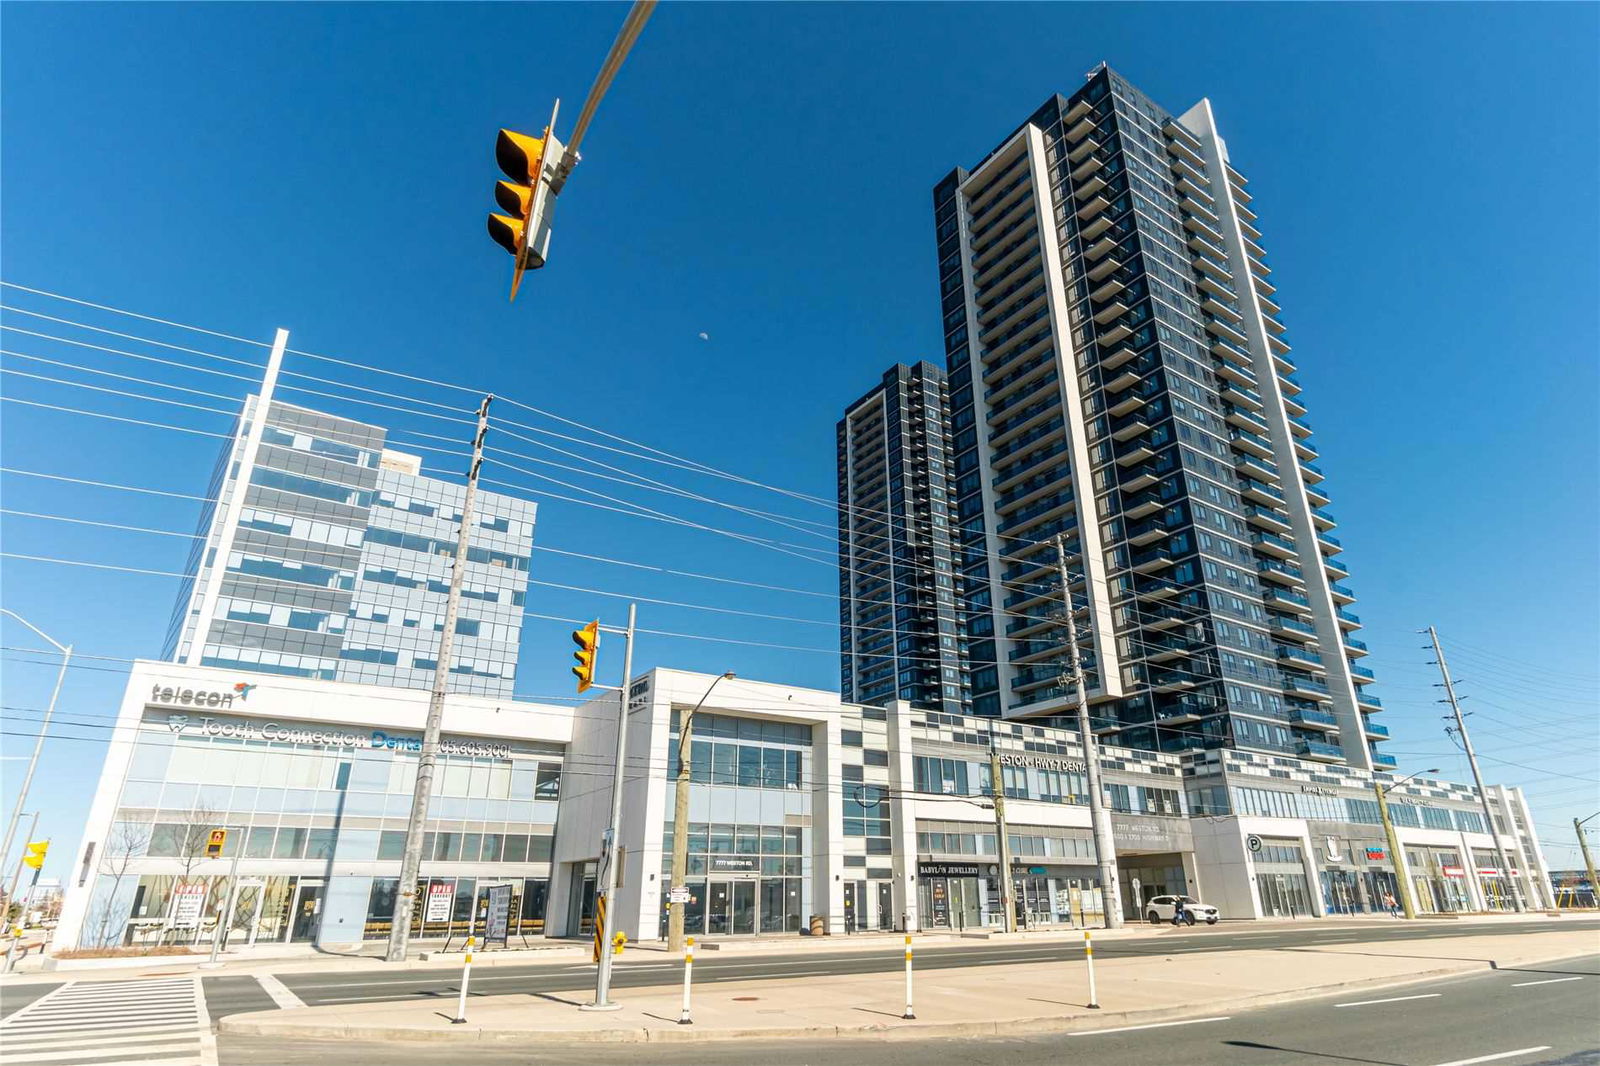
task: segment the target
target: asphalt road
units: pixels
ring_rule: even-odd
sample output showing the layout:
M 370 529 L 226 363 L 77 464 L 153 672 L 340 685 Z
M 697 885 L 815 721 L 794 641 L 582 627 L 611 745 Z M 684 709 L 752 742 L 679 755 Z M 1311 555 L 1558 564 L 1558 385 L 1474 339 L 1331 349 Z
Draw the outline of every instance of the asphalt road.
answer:
M 1045 1036 L 968 1040 L 764 1042 L 746 1041 L 689 1045 L 585 1045 L 576 1054 L 572 1048 L 472 1046 L 466 1058 L 461 1046 L 420 1044 L 282 1043 L 223 1036 L 219 1045 L 221 1066 L 295 1066 L 339 1061 L 343 1066 L 452 1066 L 470 1060 L 475 1066 L 564 1064 L 578 1060 L 599 1066 L 642 1063 L 691 1066 L 800 1066 L 839 1062 L 877 1066 L 927 1066 L 941 1062 L 978 1066 L 1059 1066 L 1063 1062 L 1090 1060 L 1098 1066 L 1253 1066 L 1369 1064 L 1373 1066 L 1474 1066 L 1478 1064 L 1588 1066 L 1600 1063 L 1600 954 L 1555 964 L 1481 973 L 1383 991 L 1339 995 L 1181 1023 Z
M 1245 924 L 1163 930 L 1156 936 L 1125 940 L 1101 939 L 1095 945 L 1096 957 L 1165 956 L 1189 953 L 1331 945 L 1356 941 L 1380 941 L 1401 948 L 1408 939 L 1461 938 L 1463 957 L 1471 957 L 1470 941 L 1475 937 L 1557 928 L 1548 921 L 1482 924 L 1441 921 L 1340 925 L 1309 921 L 1298 926 Z M 762 956 L 697 951 L 694 976 L 697 984 L 831 973 L 848 974 L 899 971 L 903 965 L 901 939 L 882 938 L 882 951 L 830 951 L 813 948 Z M 459 963 L 446 968 L 397 972 L 342 972 L 283 974 L 280 980 L 308 1005 L 369 1002 L 456 996 Z M 968 942 L 959 946 L 918 948 L 918 968 L 964 967 L 1048 961 L 1077 957 L 1082 948 L 1072 941 L 1004 943 Z M 593 986 L 595 968 L 587 963 L 481 967 L 471 979 L 474 995 L 574 991 Z M 617 964 L 612 986 L 622 988 L 675 983 L 681 973 L 681 964 L 663 953 L 639 951 Z M 224 978 L 207 978 L 205 990 L 212 1018 L 248 1010 L 270 1009 L 246 983 L 223 987 Z M 1559 929 L 1600 928 L 1600 919 L 1563 920 Z

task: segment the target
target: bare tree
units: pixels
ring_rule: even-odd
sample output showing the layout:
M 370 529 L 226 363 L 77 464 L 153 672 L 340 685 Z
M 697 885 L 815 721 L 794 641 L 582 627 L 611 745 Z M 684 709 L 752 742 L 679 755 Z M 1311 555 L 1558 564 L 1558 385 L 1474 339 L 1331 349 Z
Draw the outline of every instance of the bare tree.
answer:
M 196 805 L 177 824 L 176 856 L 183 870 L 176 884 L 186 885 L 197 879 L 194 871 L 206 861 L 205 851 L 211 831 L 223 827 L 220 820 L 222 816 L 207 805 Z M 201 914 L 210 912 L 217 905 L 212 898 L 222 886 L 223 879 L 217 878 L 212 882 Z M 198 940 L 203 924 L 203 920 L 196 924 L 194 939 Z M 236 846 L 242 846 L 242 842 L 236 842 Z
M 117 900 L 122 883 L 129 873 L 134 862 L 145 855 L 151 840 L 153 827 L 150 823 L 120 821 L 115 823 L 102 851 L 97 870 L 98 877 L 94 890 L 99 894 L 103 883 L 98 878 L 109 878 L 110 891 L 102 893 L 96 914 L 90 917 L 90 926 L 99 925 L 94 946 L 103 948 L 109 935 L 111 921 L 118 907 Z

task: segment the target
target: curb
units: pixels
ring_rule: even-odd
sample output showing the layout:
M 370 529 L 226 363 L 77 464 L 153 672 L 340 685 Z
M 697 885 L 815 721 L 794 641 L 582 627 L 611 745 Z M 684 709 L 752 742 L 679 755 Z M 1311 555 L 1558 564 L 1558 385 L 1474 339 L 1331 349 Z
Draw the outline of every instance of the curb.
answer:
M 708 1029 L 678 1028 L 664 1029 L 624 1028 L 600 1030 L 502 1029 L 469 1026 L 434 1029 L 413 1029 L 376 1026 L 272 1023 L 283 1011 L 238 1014 L 220 1020 L 218 1030 L 221 1034 L 311 1040 L 343 1040 L 394 1043 L 511 1043 L 531 1041 L 579 1044 L 676 1043 L 833 1038 L 906 1040 L 1027 1034 L 1036 1035 L 1105 1028 L 1108 1023 L 1140 1023 L 1164 1021 L 1305 1000 L 1361 989 L 1395 988 L 1442 978 L 1496 970 L 1498 965 L 1474 961 L 1433 968 L 1400 977 L 1364 978 L 1206 1003 L 1203 1008 L 1181 1007 L 1122 1011 L 1070 1017 L 1050 1016 L 983 1021 Z M 1590 955 L 1589 951 L 1560 953 L 1517 960 L 1516 966 L 1534 965 Z

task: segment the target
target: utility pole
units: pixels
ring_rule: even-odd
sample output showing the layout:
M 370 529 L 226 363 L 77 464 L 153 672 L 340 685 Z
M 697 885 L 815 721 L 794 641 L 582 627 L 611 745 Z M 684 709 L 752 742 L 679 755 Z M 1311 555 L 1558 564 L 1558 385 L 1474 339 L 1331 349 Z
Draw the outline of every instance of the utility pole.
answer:
M 990 763 L 993 805 L 994 809 L 999 866 L 997 876 L 999 885 L 1003 920 L 1002 927 L 1004 932 L 1011 933 L 1016 931 L 1014 888 L 1011 869 L 1012 861 L 1005 811 L 1005 799 L 1002 768 L 995 740 L 992 720 L 989 727 L 990 744 Z
M 3 844 L 0 848 L 0 857 L 8 855 L 15 838 L 15 832 L 28 796 L 32 782 L 58 698 L 63 686 L 73 651 L 72 646 L 59 643 L 12 610 L 0 607 L 0 612 L 25 626 L 47 642 L 63 655 L 57 678 L 41 723 L 40 728 L 16 802 L 9 819 Z
M 1591 888 L 1591 894 L 1595 899 L 1596 905 L 1600 907 L 1600 881 L 1597 881 L 1595 865 L 1590 852 L 1583 826 L 1588 821 L 1600 816 L 1600 811 L 1581 820 L 1575 818 L 1573 822 L 1584 860 Z
M 1412 895 L 1412 890 L 1406 871 L 1404 859 L 1390 815 L 1387 799 L 1387 791 L 1379 781 L 1373 780 L 1373 786 L 1377 801 L 1380 818 L 1386 837 L 1395 872 L 1399 899 L 1406 919 L 1416 919 L 1416 911 Z
M 39 812 L 35 810 L 33 814 L 23 852 L 19 857 L 17 867 L 6 894 L 5 905 L 7 913 L 0 916 L 0 925 L 9 919 L 9 908 L 15 901 L 17 889 L 20 883 L 24 862 L 27 856 L 26 843 L 31 840 L 37 827 Z
M 486 396 L 480 406 L 450 582 L 446 610 L 438 651 L 421 749 L 386 958 L 390 962 L 405 962 L 412 921 L 427 817 L 438 754 L 445 697 L 449 679 L 454 639 L 474 514 L 474 507 L 488 424 L 488 412 L 493 396 Z
M 225 897 L 222 913 L 214 930 L 209 965 L 214 966 L 218 964 L 223 941 L 230 927 L 237 896 L 239 861 L 243 850 L 246 827 L 237 827 L 237 835 L 230 866 L 228 887 Z
M 630 603 L 625 637 L 623 673 L 619 690 L 619 705 L 610 826 L 606 833 L 605 864 L 603 889 L 604 911 L 595 997 L 594 1003 L 582 1005 L 581 1009 L 606 1011 L 620 1009 L 620 1005 L 609 1000 L 613 954 L 612 944 L 618 908 L 615 897 L 619 879 L 620 833 L 622 815 L 633 649 L 637 606 Z
M 1518 912 L 1525 912 L 1527 907 L 1491 810 L 1481 774 L 1448 669 L 1445 657 L 1434 627 L 1430 625 L 1427 630 L 1441 675 L 1443 684 L 1475 783 L 1481 806 L 1506 882 L 1510 889 L 1514 908 Z M 1512 816 L 1509 808 L 1506 813 L 1508 825 L 1512 824 Z
M 1091 725 L 1086 686 L 1079 649 L 1075 611 L 1067 568 L 1064 535 L 1058 533 L 1054 540 L 1068 635 L 1068 677 L 1076 687 L 1076 710 L 1081 742 L 1085 756 L 1088 797 L 1097 863 L 1102 889 L 1102 906 L 1105 928 L 1121 928 L 1124 923 L 1121 904 L 1114 838 L 1102 788 L 1096 741 Z
M 686 892 L 688 819 L 691 777 L 692 729 L 694 717 L 718 683 L 735 677 L 734 672 L 726 672 L 714 679 L 695 707 L 679 720 L 678 768 L 675 789 L 673 844 L 669 885 L 668 951 L 674 953 L 683 951 L 685 946 L 685 900 L 680 897 Z

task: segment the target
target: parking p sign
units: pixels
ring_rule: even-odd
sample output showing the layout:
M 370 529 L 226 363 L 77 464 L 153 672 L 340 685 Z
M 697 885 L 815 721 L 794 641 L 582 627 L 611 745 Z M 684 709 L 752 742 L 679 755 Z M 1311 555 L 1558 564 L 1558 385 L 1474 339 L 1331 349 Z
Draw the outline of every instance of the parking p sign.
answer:
M 1263 846 L 1263 842 L 1259 836 L 1252 834 L 1247 837 L 1247 846 L 1250 852 L 1257 853 L 1261 851 Z

